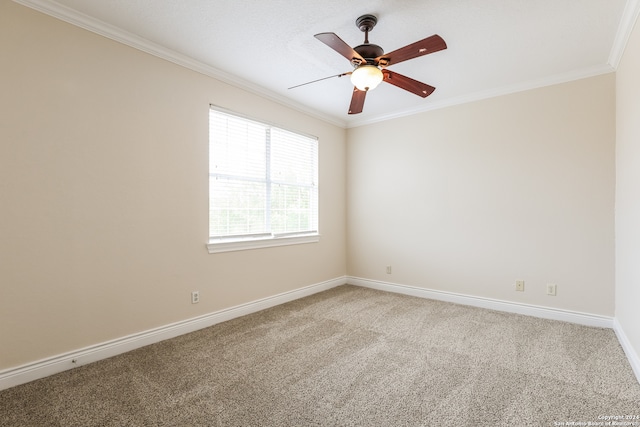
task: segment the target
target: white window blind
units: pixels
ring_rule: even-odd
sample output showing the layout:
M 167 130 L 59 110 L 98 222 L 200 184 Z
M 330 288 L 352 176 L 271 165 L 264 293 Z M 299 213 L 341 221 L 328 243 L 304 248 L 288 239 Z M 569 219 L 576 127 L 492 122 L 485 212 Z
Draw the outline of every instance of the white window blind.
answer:
M 210 145 L 209 149 L 210 189 L 210 252 L 212 244 L 254 240 L 283 239 L 313 234 L 318 235 L 318 143 L 317 139 L 229 113 L 212 107 L 210 111 Z

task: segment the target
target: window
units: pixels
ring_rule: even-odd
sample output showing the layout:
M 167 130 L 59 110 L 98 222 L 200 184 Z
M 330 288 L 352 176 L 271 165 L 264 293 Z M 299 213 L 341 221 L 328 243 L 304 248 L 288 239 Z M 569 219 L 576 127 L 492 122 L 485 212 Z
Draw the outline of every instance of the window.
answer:
M 210 113 L 209 160 L 209 220 L 210 236 L 208 248 L 210 253 L 318 241 L 318 139 L 245 118 L 211 106 Z

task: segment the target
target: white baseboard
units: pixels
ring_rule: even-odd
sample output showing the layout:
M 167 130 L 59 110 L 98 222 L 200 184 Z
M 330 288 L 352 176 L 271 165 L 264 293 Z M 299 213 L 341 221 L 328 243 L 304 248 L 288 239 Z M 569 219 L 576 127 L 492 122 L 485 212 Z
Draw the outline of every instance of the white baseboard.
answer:
M 455 293 L 428 289 L 349 276 L 347 276 L 347 283 L 358 286 L 424 298 L 437 300 L 507 312 L 554 320 L 564 321 L 589 326 L 613 328 L 614 324 L 614 319 L 610 317 L 545 307 L 530 305 Z
M 614 326 L 613 328 L 624 351 L 639 383 L 640 383 L 640 357 L 631 344 L 617 319 L 614 319 Z
M 0 390 L 5 389 L 39 379 L 83 365 L 104 359 L 148 345 L 185 334 L 236 318 L 295 300 L 348 283 L 357 286 L 431 299 L 555 320 L 565 321 L 590 326 L 613 328 L 628 358 L 636 376 L 640 383 L 640 359 L 628 340 L 617 320 L 609 317 L 510 302 L 391 283 L 349 276 L 345 276 L 301 288 L 194 318 L 124 337 L 6 370 L 0 372 Z
M 347 283 L 353 285 L 424 298 L 437 300 L 472 306 L 542 318 L 569 322 L 589 326 L 611 328 L 615 331 L 617 338 L 623 349 L 638 381 L 640 384 L 640 357 L 631 344 L 620 324 L 616 318 L 558 309 L 529 305 L 442 291 L 434 290 L 355 277 L 347 276 Z
M 71 369 L 83 365 L 104 359 L 148 345 L 198 330 L 226 321 L 298 299 L 345 284 L 347 280 L 344 276 L 258 300 L 198 317 L 160 327 L 59 355 L 14 368 L 0 371 L 0 390 L 9 388 Z

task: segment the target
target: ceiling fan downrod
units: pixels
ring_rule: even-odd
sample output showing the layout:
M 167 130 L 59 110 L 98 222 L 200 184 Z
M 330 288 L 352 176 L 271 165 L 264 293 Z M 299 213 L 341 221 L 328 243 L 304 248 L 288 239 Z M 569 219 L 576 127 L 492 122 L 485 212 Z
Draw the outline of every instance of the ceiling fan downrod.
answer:
M 356 26 L 365 33 L 365 38 L 364 43 L 353 48 L 361 57 L 365 59 L 366 63 L 370 65 L 378 65 L 375 59 L 383 55 L 384 51 L 379 45 L 369 43 L 368 36 L 369 32 L 374 28 L 378 20 L 376 16 L 369 14 L 359 16 L 356 21 Z M 354 64 L 356 67 L 361 64 Z

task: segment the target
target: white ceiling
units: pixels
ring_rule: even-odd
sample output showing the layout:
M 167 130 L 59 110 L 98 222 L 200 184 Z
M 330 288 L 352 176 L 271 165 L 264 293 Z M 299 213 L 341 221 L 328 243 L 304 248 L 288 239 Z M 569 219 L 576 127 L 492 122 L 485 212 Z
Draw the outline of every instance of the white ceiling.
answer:
M 25 5 L 244 88 L 346 127 L 350 127 L 505 93 L 596 75 L 614 70 L 638 13 L 640 0 L 331 0 L 313 1 L 277 0 L 56 0 L 14 0 Z M 362 43 L 365 35 L 355 25 L 355 19 L 364 14 L 375 14 L 379 21 L 368 39 L 388 52 L 437 33 L 447 42 L 448 49 L 401 63 L 389 69 L 436 87 L 436 91 L 425 99 L 385 83 L 368 93 L 362 114 L 347 116 L 352 88 L 349 77 L 333 78 L 289 90 L 291 86 L 349 71 L 352 67 L 346 59 L 312 36 L 321 32 L 334 32 L 352 47 Z

